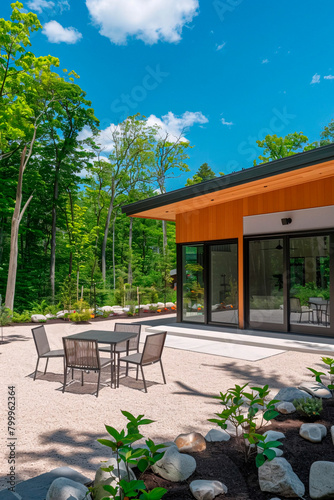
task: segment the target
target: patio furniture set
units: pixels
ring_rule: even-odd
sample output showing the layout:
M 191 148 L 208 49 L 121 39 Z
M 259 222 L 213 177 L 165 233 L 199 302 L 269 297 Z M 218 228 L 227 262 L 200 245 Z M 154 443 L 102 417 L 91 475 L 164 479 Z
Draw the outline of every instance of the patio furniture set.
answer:
M 41 358 L 46 359 L 44 374 L 46 374 L 49 358 L 64 358 L 64 374 L 63 393 L 66 389 L 69 372 L 74 376 L 74 370 L 79 370 L 81 374 L 81 384 L 84 384 L 84 373 L 92 371 L 98 373 L 96 397 L 99 393 L 101 370 L 110 364 L 110 387 L 119 387 L 120 373 L 120 363 L 126 363 L 126 369 L 125 376 L 128 376 L 128 369 L 130 364 L 136 365 L 136 379 L 137 381 L 140 367 L 145 392 L 147 392 L 147 386 L 144 374 L 143 367 L 157 363 L 160 363 L 163 380 L 166 385 L 165 376 L 161 359 L 167 332 L 147 335 L 143 350 L 139 353 L 139 345 L 141 329 L 141 325 L 121 323 L 116 323 L 113 331 L 92 330 L 63 337 L 63 349 L 51 351 L 44 325 L 31 329 L 38 357 L 33 379 L 36 379 L 39 362 Z M 110 355 L 106 357 L 101 357 L 100 353 Z
M 301 323 L 303 313 L 308 315 L 308 322 L 316 323 L 319 325 L 324 325 L 329 324 L 330 316 L 330 301 L 319 297 L 310 297 L 308 301 L 308 307 L 301 306 L 300 299 L 295 297 L 290 297 L 290 311 L 296 313 L 300 314 L 298 322 Z

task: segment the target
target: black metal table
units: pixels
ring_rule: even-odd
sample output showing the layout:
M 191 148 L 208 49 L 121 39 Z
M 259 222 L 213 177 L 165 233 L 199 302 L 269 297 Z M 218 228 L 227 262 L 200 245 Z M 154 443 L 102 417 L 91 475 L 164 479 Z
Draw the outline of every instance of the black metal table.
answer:
M 99 343 L 104 344 L 110 344 L 111 359 L 112 357 L 111 366 L 111 388 L 114 380 L 115 370 L 114 364 L 116 359 L 116 344 L 127 341 L 127 353 L 128 355 L 129 340 L 137 336 L 137 334 L 132 332 L 117 332 L 113 331 L 93 330 L 89 330 L 87 331 L 71 335 L 64 337 L 65 338 L 77 340 L 93 340 Z M 115 381 L 115 389 L 117 386 L 117 381 Z

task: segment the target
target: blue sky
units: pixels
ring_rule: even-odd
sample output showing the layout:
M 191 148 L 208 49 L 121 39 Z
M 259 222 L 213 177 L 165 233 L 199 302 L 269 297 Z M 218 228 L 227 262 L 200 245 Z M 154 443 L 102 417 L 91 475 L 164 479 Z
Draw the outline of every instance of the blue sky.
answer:
M 182 175 L 170 185 L 169 189 L 183 186 L 203 162 L 207 162 L 215 172 L 227 173 L 251 166 L 259 153 L 255 141 L 269 133 L 281 136 L 296 131 L 303 131 L 311 141 L 317 140 L 322 129 L 334 116 L 334 47 L 332 23 L 334 16 L 334 5 L 332 0 L 315 1 L 303 0 L 271 2 L 259 0 L 127 0 L 31 0 L 24 3 L 24 7 L 37 13 L 44 29 L 32 37 L 32 51 L 37 55 L 50 54 L 59 58 L 61 67 L 75 70 L 80 76 L 79 84 L 87 93 L 103 130 L 120 121 L 128 114 L 140 113 L 174 133 L 186 127 L 184 135 L 194 147 L 190 152 L 189 166 L 192 172 Z M 10 3 L 1 2 L 0 17 L 8 18 L 10 14 Z

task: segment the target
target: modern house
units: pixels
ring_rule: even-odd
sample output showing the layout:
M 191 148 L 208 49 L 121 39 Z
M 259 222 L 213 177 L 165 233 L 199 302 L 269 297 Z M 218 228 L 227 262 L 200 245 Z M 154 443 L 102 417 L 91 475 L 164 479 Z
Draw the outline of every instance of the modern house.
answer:
M 208 181 L 160 195 L 127 206 L 122 209 L 128 216 L 172 221 L 176 221 L 178 313 L 178 321 L 287 332 L 296 332 L 334 336 L 334 144 L 246 169 Z

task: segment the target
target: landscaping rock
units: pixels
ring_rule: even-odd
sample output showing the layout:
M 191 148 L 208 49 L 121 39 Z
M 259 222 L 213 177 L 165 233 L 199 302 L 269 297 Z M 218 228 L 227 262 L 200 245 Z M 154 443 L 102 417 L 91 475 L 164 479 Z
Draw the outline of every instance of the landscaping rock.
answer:
M 334 498 L 334 462 L 324 461 L 317 461 L 312 464 L 310 469 L 309 484 L 309 492 L 312 499 L 324 500 Z
M 196 432 L 193 432 L 188 434 L 181 434 L 175 439 L 175 443 L 177 446 L 180 452 L 198 452 L 206 450 L 206 443 L 205 439 L 201 434 Z
M 276 455 L 276 457 L 279 457 L 283 455 L 283 450 L 279 448 L 270 448 Z M 257 451 L 258 453 L 262 453 L 263 452 L 263 448 L 261 446 L 257 446 Z
M 41 314 L 36 314 L 31 316 L 31 321 L 37 323 L 41 322 L 45 322 L 47 321 L 47 317 Z
M 166 307 L 169 308 L 175 307 L 175 304 L 172 302 L 166 302 Z
M 265 462 L 258 470 L 259 482 L 261 491 L 280 494 L 284 497 L 303 497 L 305 493 L 305 489 L 304 485 L 293 471 L 291 465 L 282 457 L 277 457 L 270 461 Z
M 315 381 L 308 381 L 306 382 L 302 382 L 299 387 L 299 389 L 303 390 L 315 397 L 328 399 L 332 397 L 331 391 L 324 385 Z
M 318 443 L 322 441 L 322 439 L 326 436 L 327 432 L 327 430 L 325 426 L 321 424 L 311 423 L 307 424 L 302 424 L 299 431 L 300 436 L 314 443 Z
M 125 463 L 121 460 L 119 464 L 119 476 L 118 475 L 118 466 L 117 459 L 114 455 L 106 462 L 105 462 L 97 469 L 94 482 L 94 486 L 97 488 L 94 491 L 94 500 L 99 500 L 107 496 L 106 492 L 103 488 L 104 485 L 110 485 L 115 486 L 116 484 L 114 480 L 117 476 L 121 479 L 127 479 L 128 476 Z M 129 473 L 129 480 L 134 480 L 137 478 L 130 468 Z M 106 468 L 110 466 L 114 466 L 114 470 L 110 472 L 103 471 L 102 468 Z
M 292 402 L 283 402 L 278 404 L 277 403 L 276 409 L 279 413 L 284 414 L 290 414 L 296 411 L 296 409 Z
M 44 316 L 48 319 L 50 319 L 56 318 L 58 317 L 54 314 L 49 313 Z
M 98 309 L 104 312 L 113 312 L 113 307 L 111 306 L 103 306 Z M 118 305 L 117 307 L 119 307 Z
M 208 442 L 216 442 L 229 441 L 231 437 L 229 433 L 224 430 L 212 429 L 206 434 L 205 439 Z
M 334 425 L 333 427 L 332 425 L 330 430 L 333 444 L 334 444 Z
M 65 314 L 69 313 L 69 311 L 67 310 L 62 310 L 64 311 L 59 311 L 56 313 L 56 317 L 59 319 L 64 318 Z
M 189 486 L 190 490 L 194 497 L 198 500 L 212 500 L 218 495 L 227 493 L 227 487 L 222 483 L 218 481 L 197 480 L 191 482 Z
M 304 391 L 294 387 L 285 387 L 287 388 L 282 388 L 276 395 L 273 399 L 275 400 L 279 400 L 281 402 L 292 402 L 296 399 L 300 399 L 303 398 L 305 399 L 313 397 L 308 393 Z
M 162 459 L 155 463 L 152 467 L 153 472 L 170 481 L 175 482 L 183 481 L 187 479 L 193 474 L 196 469 L 196 462 L 194 458 L 189 455 L 185 454 L 181 454 L 176 447 L 172 446 L 173 447 L 168 448 L 164 455 Z
M 111 310 L 113 314 L 118 315 L 124 314 L 123 313 L 124 311 L 122 307 L 120 306 L 111 306 Z
M 77 482 L 71 480 L 67 478 L 60 477 L 54 480 L 51 485 L 46 496 L 46 500 L 91 500 L 91 496 L 87 495 L 88 491 L 87 487 Z
M 274 441 L 278 441 L 285 438 L 285 434 L 281 432 L 269 430 L 263 433 L 263 436 L 265 436 L 265 442 Z

